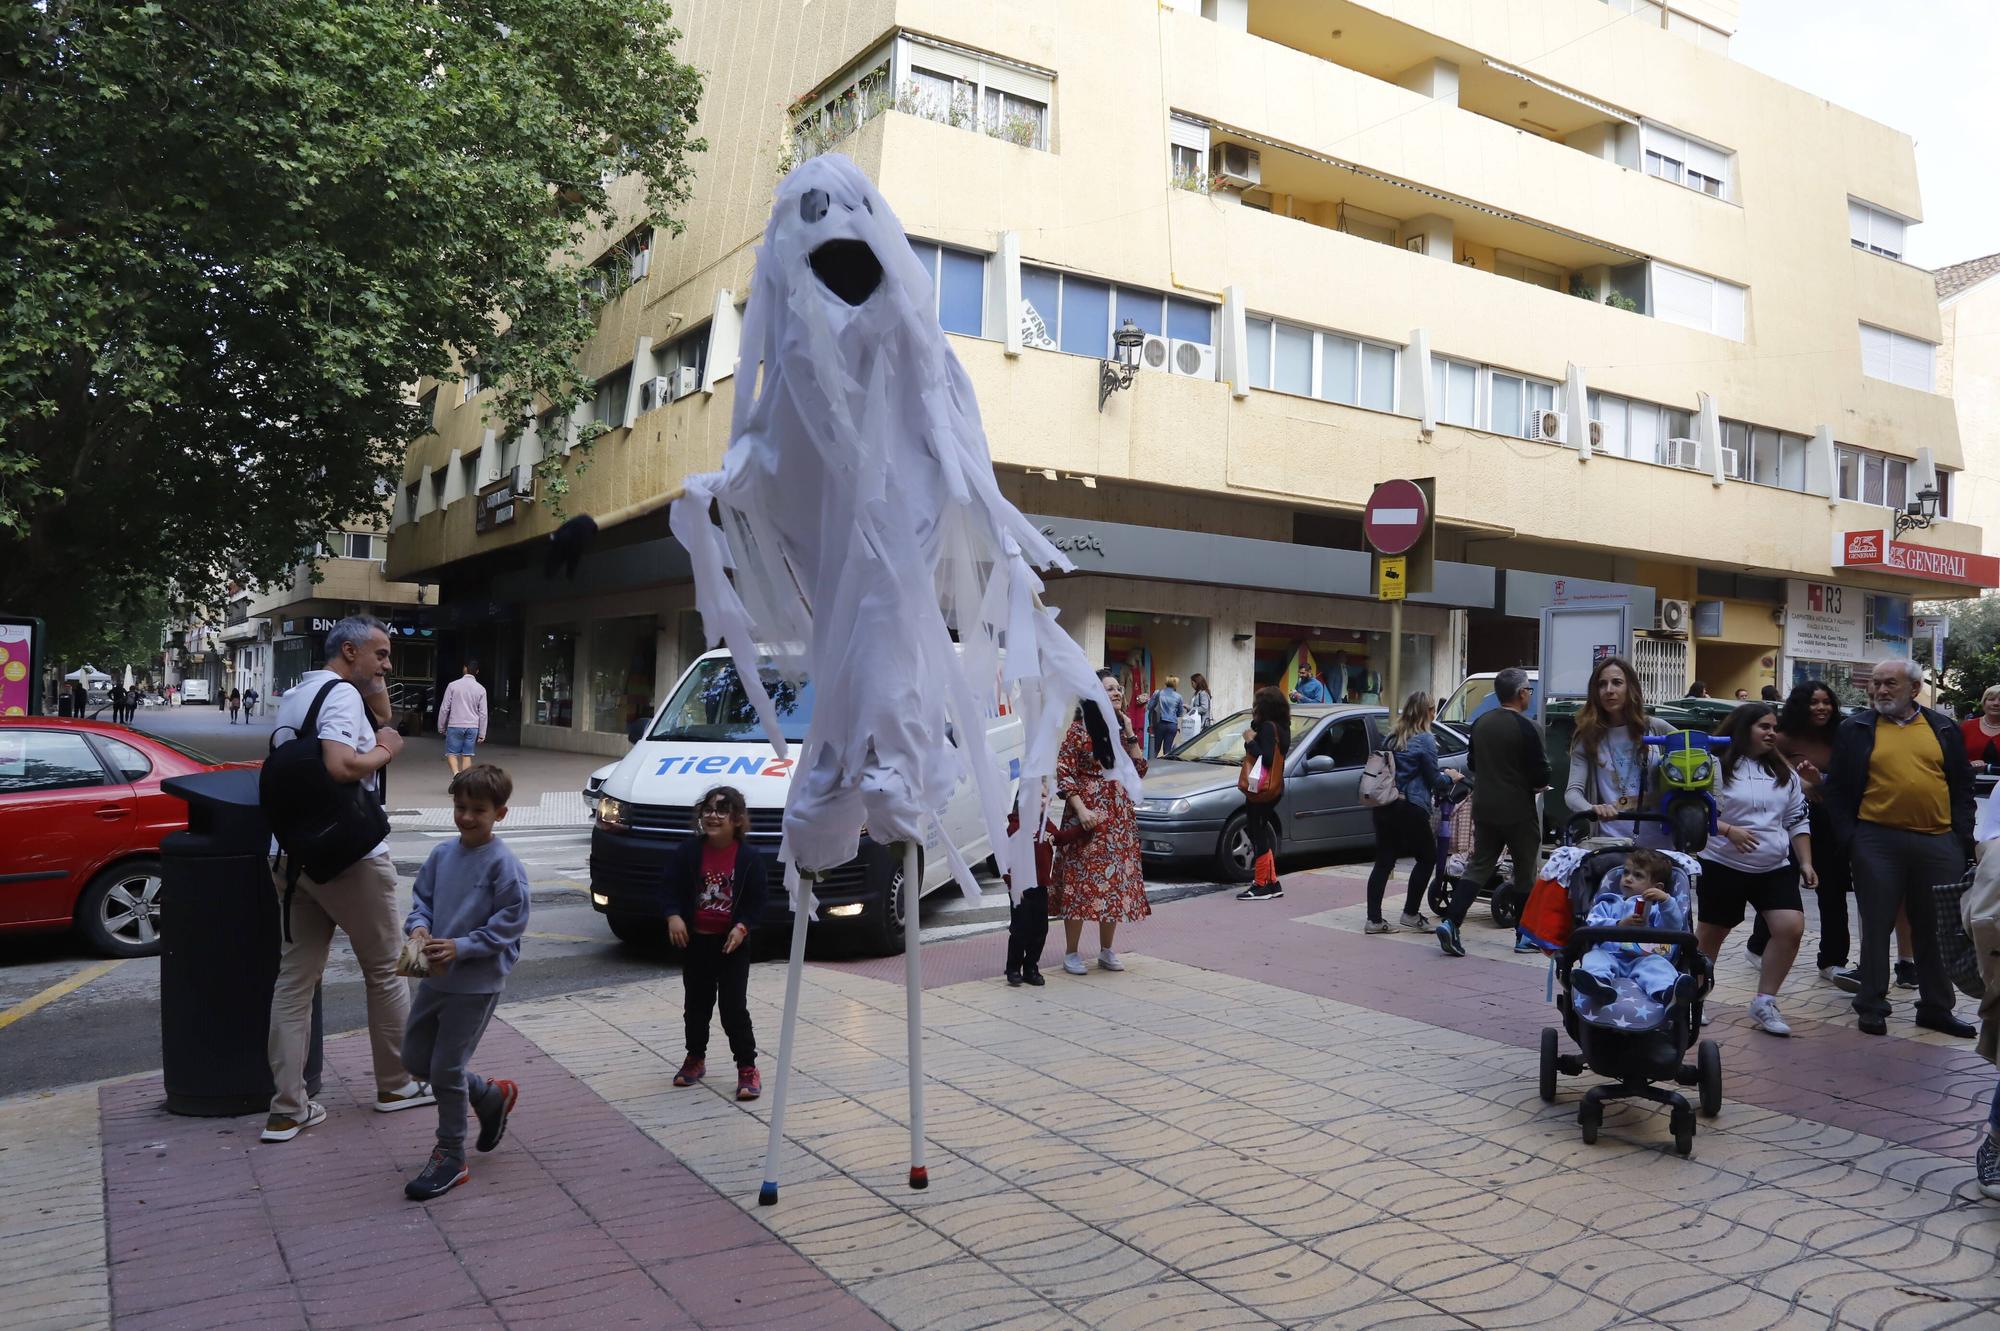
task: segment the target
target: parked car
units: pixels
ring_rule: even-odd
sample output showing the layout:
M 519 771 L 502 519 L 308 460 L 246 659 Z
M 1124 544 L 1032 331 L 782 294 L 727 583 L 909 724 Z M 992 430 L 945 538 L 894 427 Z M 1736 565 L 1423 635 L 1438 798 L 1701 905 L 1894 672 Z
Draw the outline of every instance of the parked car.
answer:
M 1237 779 L 1252 714 L 1246 710 L 1222 719 L 1166 757 L 1153 760 L 1146 775 L 1137 819 L 1142 858 L 1151 863 L 1206 863 L 1219 881 L 1248 882 L 1254 859 Z M 1377 705 L 1294 705 L 1284 793 L 1277 806 L 1282 830 L 1281 851 L 1286 855 L 1366 848 L 1373 845 L 1372 812 L 1359 801 L 1359 781 L 1368 756 L 1390 725 L 1388 709 Z M 1443 766 L 1453 771 L 1463 768 L 1467 745 L 1461 733 L 1442 725 L 1435 727 Z
M 97 950 L 117 958 L 149 955 L 159 951 L 160 841 L 168 833 L 186 828 L 186 803 L 160 790 L 165 778 L 236 766 L 174 742 L 109 723 L 50 717 L 0 718 L 0 932 L 56 931 L 73 928 Z

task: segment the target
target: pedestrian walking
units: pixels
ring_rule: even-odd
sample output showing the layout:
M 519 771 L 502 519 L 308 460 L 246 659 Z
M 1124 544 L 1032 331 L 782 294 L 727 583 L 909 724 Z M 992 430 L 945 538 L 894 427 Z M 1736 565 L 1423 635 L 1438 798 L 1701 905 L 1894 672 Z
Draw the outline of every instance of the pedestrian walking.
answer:
M 1291 706 L 1280 688 L 1266 685 L 1253 695 L 1251 728 L 1245 733 L 1246 757 L 1256 760 L 1254 770 L 1265 772 L 1283 768 L 1290 744 Z M 1253 856 L 1253 880 L 1250 887 L 1236 895 L 1239 901 L 1275 900 L 1284 897 L 1283 887 L 1277 873 L 1275 855 L 1279 846 L 1281 829 L 1275 801 L 1262 802 L 1246 799 L 1244 814 Z
M 268 1051 L 275 1089 L 262 1141 L 287 1142 L 326 1117 L 325 1108 L 307 1099 L 304 1078 L 312 996 L 323 975 L 335 927 L 346 933 L 363 974 L 376 1093 L 375 1109 L 388 1112 L 434 1102 L 429 1085 L 409 1078 L 402 1061 L 402 1044 L 409 1013 L 408 987 L 396 973 L 402 938 L 394 863 L 386 839 L 348 868 L 322 883 L 300 873 L 291 892 L 288 872 L 274 872 L 274 886 L 285 897 L 280 963 L 271 1005 Z M 371 617 L 356 616 L 339 621 L 326 637 L 326 667 L 306 673 L 280 705 L 273 734 L 301 734 L 311 713 L 329 780 L 376 790 L 381 771 L 402 748 L 402 737 L 392 729 L 372 725 L 363 694 L 388 674 L 391 647 L 385 628 Z
M 1419 909 L 1436 867 L 1437 841 L 1433 800 L 1450 792 L 1457 780 L 1442 769 L 1433 725 L 1436 707 L 1429 694 L 1418 690 L 1408 696 L 1383 746 L 1392 756 L 1398 798 L 1371 810 L 1377 855 L 1367 882 L 1367 920 L 1363 931 L 1374 935 L 1393 932 L 1383 913 L 1384 894 L 1398 859 L 1407 854 L 1413 861 L 1400 920 L 1401 928 L 1426 931 L 1433 926 Z
M 468 1067 L 518 957 L 531 908 L 526 868 L 493 831 L 505 817 L 513 783 L 502 768 L 482 764 L 455 777 L 451 790 L 458 840 L 435 845 L 418 873 L 404 930 L 420 946 L 425 969 L 411 1007 L 401 1049 L 402 1066 L 421 1083 L 428 1081 L 436 1100 L 438 1123 L 436 1144 L 424 1168 L 404 1185 L 407 1198 L 427 1201 L 469 1180 L 465 1149 L 468 1105 L 478 1120 L 477 1150 L 488 1153 L 498 1145 L 519 1095 L 516 1082 L 473 1075 Z
M 437 728 L 446 737 L 446 760 L 454 776 L 470 767 L 476 758 L 476 745 L 487 737 L 488 701 L 485 689 L 478 681 L 479 664 L 476 659 L 464 662 L 461 676 L 446 687 L 438 711 Z
M 1890 937 L 1900 908 L 1908 914 L 1918 985 L 1916 1020 L 1918 1026 L 1969 1039 L 1976 1029 L 1954 1015 L 1952 988 L 1938 951 L 1932 887 L 1959 879 L 1972 857 L 1974 813 L 1972 773 L 1958 725 L 1915 701 L 1924 672 L 1910 659 L 1877 662 L 1868 682 L 1871 708 L 1845 718 L 1836 735 L 1827 797 L 1839 831 L 1849 838 L 1854 888 L 1861 929 L 1857 992 L 1852 1003 L 1863 1033 L 1887 1034 Z
M 1698 886 L 1696 933 L 1699 948 L 1713 963 L 1730 931 L 1742 921 L 1746 905 L 1755 910 L 1768 932 L 1757 990 L 1748 1007 L 1752 1022 L 1765 1033 L 1786 1037 L 1792 1034 L 1775 1001 L 1802 942 L 1804 923 L 1800 886 L 1818 886 L 1806 796 L 1800 776 L 1777 749 L 1778 715 L 1767 703 L 1748 703 L 1735 708 L 1718 732 L 1730 742 L 1717 761 L 1715 790 L 1717 829 L 1699 855 L 1705 867 Z M 1807 774 L 1818 775 L 1810 763 Z
M 229 714 L 229 724 L 236 724 L 240 717 L 242 702 L 242 696 L 240 690 L 232 687 L 227 696 L 227 706 Z
M 1539 795 L 1551 782 L 1543 730 L 1525 714 L 1532 695 L 1527 671 L 1511 667 L 1497 673 L 1492 694 L 1498 705 L 1479 717 L 1471 729 L 1467 766 L 1472 775 L 1473 848 L 1464 872 L 1454 886 L 1445 917 L 1435 928 L 1442 952 L 1449 956 L 1465 956 L 1459 931 L 1481 887 L 1495 877 L 1502 849 L 1512 856 L 1515 900 L 1524 902 L 1539 870 L 1542 824 Z
M 1118 924 L 1150 915 L 1142 872 L 1134 804 L 1116 775 L 1112 731 L 1142 777 L 1148 767 L 1141 743 L 1123 709 L 1123 692 L 1114 672 L 1099 671 L 1114 714 L 1107 719 L 1093 699 L 1083 702 L 1062 743 L 1056 765 L 1057 797 L 1063 804 L 1062 827 L 1082 829 L 1055 865 L 1050 907 L 1064 919 L 1066 972 L 1078 976 L 1087 972 L 1079 950 L 1084 921 L 1097 921 L 1100 970 L 1116 972 L 1126 969 L 1113 947 Z
M 260 699 L 259 691 L 253 685 L 245 690 L 243 697 L 245 718 L 247 725 L 248 719 L 256 715 Z
M 110 699 L 113 715 L 112 719 L 114 724 L 119 724 L 123 722 L 127 693 L 122 683 L 114 683 L 110 691 Z
M 1177 741 L 1181 717 L 1186 705 L 1180 692 L 1178 676 L 1168 675 L 1161 688 L 1154 693 L 1150 704 L 1152 728 L 1152 756 L 1156 757 L 1172 749 Z
M 1662 750 L 1644 745 L 1645 736 L 1671 734 L 1675 728 L 1665 721 L 1648 717 L 1639 676 L 1626 659 L 1614 655 L 1596 663 L 1589 678 L 1585 700 L 1576 714 L 1564 801 L 1571 814 L 1593 814 L 1602 835 L 1633 835 L 1640 845 L 1655 848 L 1667 845 L 1671 838 L 1661 824 L 1626 820 L 1623 828 L 1606 825 L 1645 807 Z
M 747 840 L 750 824 L 745 798 L 734 786 L 716 786 L 705 793 L 696 807 L 697 835 L 682 842 L 669 864 L 667 883 L 669 941 L 686 951 L 683 964 L 685 1059 L 672 1080 L 675 1087 L 689 1087 L 704 1078 L 711 1014 L 719 1004 L 721 1021 L 737 1070 L 736 1099 L 749 1102 L 762 1095 L 754 1032 L 747 1004 L 749 965 L 748 936 L 764 914 L 767 896 L 767 866 L 763 854 Z
M 1823 980 L 1840 985 L 1851 947 L 1847 898 L 1852 887 L 1847 849 L 1837 835 L 1827 807 L 1825 775 L 1832 765 L 1833 741 L 1843 715 L 1836 696 L 1826 681 L 1812 680 L 1795 686 L 1778 712 L 1775 748 L 1799 776 L 1806 798 L 1817 883 L 1814 889 L 1819 905 L 1819 941 L 1814 965 Z M 1769 935 L 1768 925 L 1760 912 L 1745 950 L 1761 961 Z M 1899 949 L 1907 953 L 1907 924 L 1899 927 Z M 1914 965 L 1910 962 L 1909 987 L 1914 988 Z M 1899 978 L 1906 963 L 1898 962 Z

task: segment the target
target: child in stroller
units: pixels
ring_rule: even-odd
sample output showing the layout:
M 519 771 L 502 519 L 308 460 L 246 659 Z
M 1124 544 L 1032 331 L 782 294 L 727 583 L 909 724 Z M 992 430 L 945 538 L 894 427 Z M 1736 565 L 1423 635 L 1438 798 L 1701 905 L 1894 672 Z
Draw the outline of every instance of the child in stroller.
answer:
M 1691 1154 L 1696 1115 L 1684 1096 L 1655 1082 L 1698 1087 L 1701 1113 L 1712 1117 L 1721 1107 L 1721 1055 L 1714 1041 L 1701 1040 L 1695 1067 L 1682 1061 L 1699 1034 L 1703 1001 L 1713 986 L 1713 971 L 1688 928 L 1700 863 L 1681 852 L 1637 852 L 1632 838 L 1597 838 L 1583 846 L 1568 844 L 1552 856 L 1543 874 L 1565 884 L 1575 928 L 1554 961 L 1564 1028 L 1581 1052 L 1560 1055 L 1556 1027 L 1543 1028 L 1539 1093 L 1546 1103 L 1555 1100 L 1558 1072 L 1576 1076 L 1588 1070 L 1616 1080 L 1590 1088 L 1579 1108 L 1578 1120 L 1585 1143 L 1595 1142 L 1607 1099 L 1649 1099 L 1671 1107 L 1671 1129 L 1678 1154 Z M 1644 924 L 1633 921 L 1634 899 L 1622 887 L 1636 869 L 1666 900 L 1647 901 L 1643 892 L 1636 897 L 1646 912 Z M 1570 836 L 1580 830 L 1581 818 L 1565 829 Z

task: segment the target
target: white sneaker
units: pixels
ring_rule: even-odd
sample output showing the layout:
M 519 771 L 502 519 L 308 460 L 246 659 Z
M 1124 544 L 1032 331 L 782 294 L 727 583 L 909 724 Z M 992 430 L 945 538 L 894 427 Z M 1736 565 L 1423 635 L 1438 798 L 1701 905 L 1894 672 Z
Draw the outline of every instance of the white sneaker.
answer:
M 1087 969 L 1079 954 L 1073 952 L 1065 954 L 1063 965 L 1065 971 L 1070 974 L 1081 976 L 1087 974 Z
M 1101 949 L 1099 956 L 1099 968 L 1108 971 L 1120 972 L 1125 970 L 1125 966 L 1115 951 L 1108 949 Z
M 304 1120 L 295 1120 L 276 1114 L 268 1115 L 266 1126 L 260 1136 L 260 1140 L 267 1143 L 289 1142 L 303 1131 L 324 1121 L 328 1113 L 318 1102 L 309 1102 Z
M 405 1109 L 435 1104 L 436 1098 L 430 1083 L 412 1080 L 394 1093 L 378 1091 L 373 1107 L 379 1112 L 394 1112 Z
M 1791 1029 L 1781 1016 L 1773 998 L 1761 995 L 1752 999 L 1748 1009 L 1752 1021 L 1764 1032 L 1777 1036 L 1790 1036 Z
M 1819 968 L 1818 973 L 1821 979 L 1829 983 L 1836 983 L 1836 977 L 1843 973 L 1844 968 L 1839 966 L 1826 966 Z

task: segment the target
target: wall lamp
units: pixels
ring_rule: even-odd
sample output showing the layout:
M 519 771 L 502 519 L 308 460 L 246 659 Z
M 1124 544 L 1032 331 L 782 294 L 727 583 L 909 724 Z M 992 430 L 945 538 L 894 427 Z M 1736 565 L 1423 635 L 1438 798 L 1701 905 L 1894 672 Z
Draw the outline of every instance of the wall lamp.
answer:
M 1103 410 L 1108 398 L 1113 392 L 1131 387 L 1138 366 L 1139 350 L 1144 343 L 1145 333 L 1128 317 L 1112 335 L 1115 351 L 1115 359 L 1102 360 L 1100 368 L 1099 411 Z
M 1937 520 L 1941 493 L 1933 487 L 1926 487 L 1919 490 L 1906 510 L 1897 512 L 1894 519 L 1894 531 L 1897 536 L 1911 530 L 1930 528 Z

